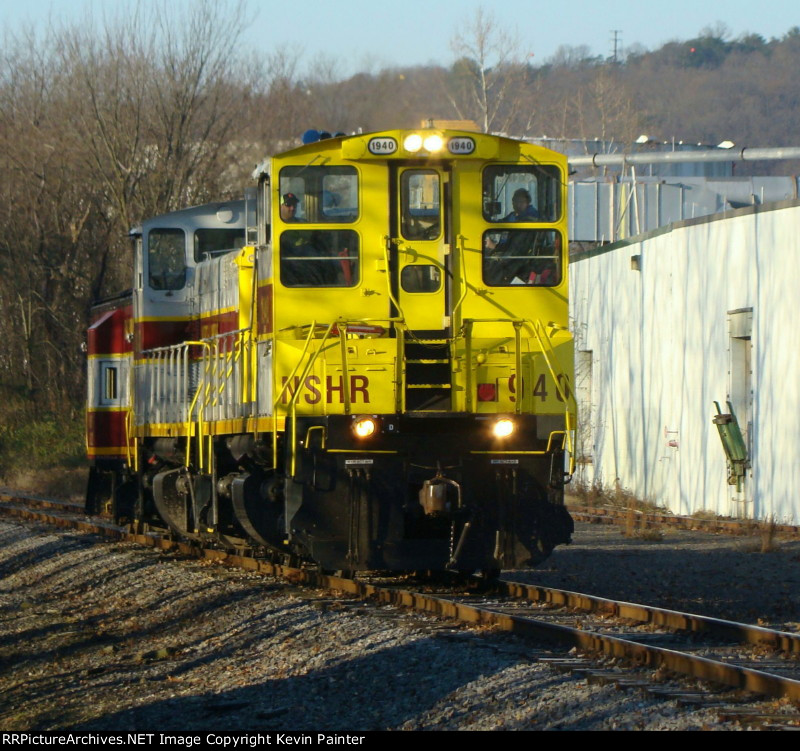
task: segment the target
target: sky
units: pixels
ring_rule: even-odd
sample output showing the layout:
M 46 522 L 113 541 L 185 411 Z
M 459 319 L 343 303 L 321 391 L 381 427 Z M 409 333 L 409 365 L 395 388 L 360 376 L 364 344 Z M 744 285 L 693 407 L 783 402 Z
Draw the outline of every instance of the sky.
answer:
M 301 54 L 301 59 L 309 63 L 319 56 L 336 62 L 336 72 L 344 76 L 361 70 L 374 71 L 383 67 L 451 63 L 454 57 L 449 42 L 457 29 L 473 18 L 481 5 L 493 15 L 501 28 L 518 36 L 522 50 L 533 64 L 542 64 L 562 45 L 588 46 L 592 55 L 610 56 L 612 49 L 612 30 L 617 30 L 622 49 L 637 43 L 653 50 L 669 40 L 693 38 L 704 28 L 724 22 L 734 38 L 744 33 L 758 33 L 767 39 L 782 36 L 791 27 L 800 25 L 800 4 L 795 0 L 733 0 L 702 2 L 695 0 L 663 0 L 657 3 L 628 0 L 505 0 L 493 3 L 467 0 L 402 0 L 393 3 L 376 0 L 346 0 L 339 2 L 316 0 L 246 0 L 251 21 L 242 36 L 245 45 L 268 50 L 281 46 Z M 132 7 L 136 0 L 0 0 L 0 21 L 4 30 L 15 32 L 27 25 L 44 30 L 50 22 L 80 23 L 89 11 L 96 19 Z M 161 0 L 137 0 L 146 9 Z M 229 10 L 232 3 L 221 0 L 214 5 Z M 173 0 L 171 6 L 189 3 L 193 0 Z

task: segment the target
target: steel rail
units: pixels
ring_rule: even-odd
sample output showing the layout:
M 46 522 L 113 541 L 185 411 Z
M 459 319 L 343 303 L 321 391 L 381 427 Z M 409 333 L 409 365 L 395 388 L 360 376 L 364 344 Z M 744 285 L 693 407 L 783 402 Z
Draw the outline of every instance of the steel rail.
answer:
M 100 521 L 78 519 L 8 504 L 9 496 L 0 493 L 0 511 L 11 516 L 89 532 L 113 539 L 128 541 L 161 550 L 175 551 L 188 556 L 200 557 L 233 567 L 282 578 L 292 583 L 334 590 L 356 597 L 468 623 L 493 627 L 516 635 L 624 659 L 651 668 L 663 667 L 674 672 L 760 694 L 800 701 L 800 681 L 671 649 L 644 644 L 632 640 L 539 620 L 529 616 L 509 614 L 484 606 L 459 601 L 455 599 L 357 580 L 323 574 L 315 570 L 291 567 L 221 550 L 201 547 L 196 543 L 171 540 L 154 533 L 133 533 L 122 527 Z M 616 616 L 688 631 L 701 631 L 758 644 L 765 644 L 797 654 L 800 636 L 749 625 L 590 596 L 583 594 L 511 582 L 499 582 L 500 591 L 507 596 L 562 605 L 592 611 L 612 612 Z
M 499 581 L 498 586 L 500 592 L 509 597 L 535 602 L 543 602 L 593 613 L 601 613 L 615 617 L 658 626 L 673 630 L 707 635 L 751 645 L 765 646 L 788 654 L 800 655 L 800 634 L 775 630 L 753 625 L 646 605 L 608 599 L 571 591 L 509 581 Z

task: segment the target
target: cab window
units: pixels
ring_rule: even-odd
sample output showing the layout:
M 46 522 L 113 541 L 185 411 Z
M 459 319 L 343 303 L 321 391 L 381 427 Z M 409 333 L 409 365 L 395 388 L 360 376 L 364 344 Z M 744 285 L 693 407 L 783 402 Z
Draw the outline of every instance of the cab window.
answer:
M 245 243 L 245 228 L 207 228 L 194 231 L 194 258 L 197 263 L 220 253 L 242 248 Z
M 148 277 L 150 287 L 155 290 L 180 290 L 186 285 L 186 243 L 184 231 L 180 229 L 152 229 L 148 234 Z
M 441 234 L 440 207 L 440 176 L 435 170 L 406 170 L 401 177 L 401 231 L 404 238 L 411 240 L 437 240 Z
M 359 282 L 359 238 L 357 233 L 352 230 L 312 230 L 295 229 L 283 231 L 280 238 L 280 280 L 285 287 L 353 287 Z
M 358 175 L 355 167 L 345 166 L 291 166 L 281 169 L 279 183 L 280 199 L 287 195 L 293 196 L 292 202 L 297 201 L 296 209 L 290 222 L 323 223 L 350 223 L 356 221 L 359 215 L 358 190 Z
M 436 266 L 428 264 L 415 264 L 404 267 L 401 273 L 401 287 L 405 292 L 414 293 L 431 293 L 439 291 L 441 287 L 441 270 Z
M 486 222 L 555 222 L 561 217 L 561 190 L 560 171 L 556 165 L 515 165 L 493 165 L 486 168 L 483 173 L 483 215 Z
M 553 230 L 527 229 L 513 229 L 502 231 L 488 231 L 483 234 L 483 281 L 489 286 L 510 286 L 525 285 L 545 287 L 555 286 L 561 283 L 562 272 L 561 253 L 561 234 Z

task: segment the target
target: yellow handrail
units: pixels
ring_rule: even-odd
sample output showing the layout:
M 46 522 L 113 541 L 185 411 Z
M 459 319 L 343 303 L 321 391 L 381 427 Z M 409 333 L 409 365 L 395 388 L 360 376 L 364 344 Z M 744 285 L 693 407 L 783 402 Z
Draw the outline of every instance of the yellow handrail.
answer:
M 186 426 L 186 456 L 185 463 L 188 468 L 190 461 L 190 447 L 192 431 L 192 416 L 199 397 L 204 385 L 208 393 L 209 386 L 206 383 L 206 378 L 211 367 L 211 360 L 210 356 L 211 346 L 207 341 L 187 341 L 182 344 L 186 347 L 196 346 L 200 346 L 206 350 L 208 359 L 203 377 L 198 385 L 194 395 L 187 411 Z M 198 469 L 202 469 L 203 460 L 202 459 L 202 420 L 199 416 L 197 421 L 198 451 L 198 457 L 199 465 Z
M 565 375 L 564 369 L 560 362 L 556 353 L 552 346 L 544 324 L 539 318 L 530 322 L 549 371 L 553 378 L 557 394 L 565 406 L 565 421 L 567 449 L 570 457 L 569 473 L 573 475 L 575 466 L 574 449 L 572 438 L 574 427 L 571 423 L 571 413 L 577 413 L 577 405 L 573 394 L 562 386 L 557 375 Z M 564 328 L 550 323 L 548 325 L 554 330 Z M 553 363 L 558 366 L 558 374 Z
M 307 338 L 302 352 L 293 370 L 275 399 L 273 406 L 273 439 L 272 443 L 273 451 L 273 467 L 277 468 L 278 455 L 277 446 L 277 410 L 286 390 L 293 379 L 303 359 L 307 353 L 316 330 L 316 321 L 314 320 L 311 324 Z M 273 378 L 276 386 L 277 368 L 273 368 Z
M 319 346 L 309 359 L 300 377 L 298 385 L 291 397 L 288 405 L 290 412 L 292 441 L 291 456 L 291 476 L 295 476 L 296 468 L 297 443 L 295 434 L 296 430 L 296 406 L 297 400 L 305 382 L 307 376 L 323 349 L 324 345 L 335 325 L 333 321 L 327 328 L 319 344 Z M 312 334 L 314 330 L 312 327 Z

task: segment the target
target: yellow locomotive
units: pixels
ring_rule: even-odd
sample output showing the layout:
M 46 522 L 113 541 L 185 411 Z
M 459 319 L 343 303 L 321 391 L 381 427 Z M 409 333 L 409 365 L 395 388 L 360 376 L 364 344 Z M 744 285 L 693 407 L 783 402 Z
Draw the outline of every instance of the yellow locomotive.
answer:
M 121 322 L 130 300 L 100 307 L 92 325 L 97 343 L 106 324 L 129 332 L 119 354 L 93 351 L 90 335 L 89 450 L 95 464 L 90 499 L 97 499 L 102 469 L 115 475 L 114 513 L 138 524 L 166 523 L 176 535 L 211 539 L 226 547 L 257 547 L 276 557 L 311 560 L 330 570 L 493 570 L 537 563 L 572 535 L 572 520 L 563 505 L 563 487 L 571 472 L 571 447 L 576 412 L 571 390 L 573 341 L 568 329 L 566 198 L 566 158 L 555 152 L 508 138 L 464 131 L 419 129 L 317 139 L 307 133 L 304 145 L 269 159 L 256 170 L 257 185 L 243 201 L 208 205 L 149 219 L 133 232 L 136 250 L 131 322 Z M 111 361 L 120 362 L 114 406 L 99 404 Z M 107 447 L 98 421 L 111 409 L 121 416 Z

